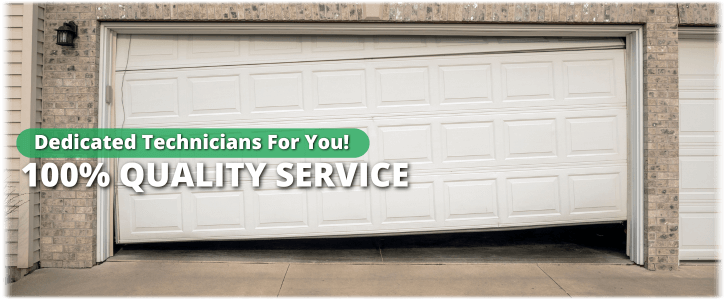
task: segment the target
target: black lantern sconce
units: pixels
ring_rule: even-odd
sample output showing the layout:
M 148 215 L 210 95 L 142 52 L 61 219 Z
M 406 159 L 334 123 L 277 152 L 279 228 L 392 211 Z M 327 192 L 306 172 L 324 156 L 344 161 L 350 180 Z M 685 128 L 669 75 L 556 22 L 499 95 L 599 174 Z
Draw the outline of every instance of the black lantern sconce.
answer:
M 77 25 L 72 21 L 68 22 L 62 24 L 64 25 L 56 29 L 57 33 L 57 40 L 56 44 L 62 46 L 74 46 L 73 40 L 77 35 Z

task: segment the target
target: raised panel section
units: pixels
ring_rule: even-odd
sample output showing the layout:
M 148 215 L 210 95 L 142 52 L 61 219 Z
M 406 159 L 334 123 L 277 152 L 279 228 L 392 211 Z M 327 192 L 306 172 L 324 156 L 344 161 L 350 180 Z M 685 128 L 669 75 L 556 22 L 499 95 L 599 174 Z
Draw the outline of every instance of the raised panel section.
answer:
M 441 103 L 480 103 L 491 102 L 491 67 L 488 65 L 476 65 L 472 66 L 452 66 L 440 67 L 441 84 L 442 96 Z
M 569 177 L 569 188 L 571 213 L 575 214 L 584 213 L 595 213 L 618 210 L 618 204 L 622 202 L 622 196 L 619 185 L 620 181 L 619 174 L 593 174 L 591 175 L 578 175 Z
M 302 52 L 302 42 L 300 36 L 286 36 L 264 35 L 252 36 L 250 39 L 250 54 L 254 55 L 277 54 L 298 53 Z
M 345 188 L 326 189 L 321 192 L 320 211 L 320 226 L 334 225 L 371 224 L 371 211 L 369 194 L 367 190 L 359 187 Z
M 712 189 L 716 188 L 716 171 L 715 156 L 704 156 L 700 157 L 680 157 L 680 189 Z
M 208 56 L 222 57 L 239 56 L 239 37 L 232 35 L 192 35 L 190 43 L 190 53 L 192 57 L 210 57 Z
M 715 102 L 706 100 L 690 100 L 688 101 L 681 101 L 679 109 L 680 113 L 680 128 L 682 132 L 708 132 L 709 135 L 713 135 L 712 131 L 717 131 L 715 119 L 716 115 L 715 112 L 717 111 Z
M 477 181 L 467 181 L 445 182 L 445 189 L 446 220 L 462 220 L 488 218 L 496 218 L 496 203 L 497 199 L 496 184 L 496 180 L 479 180 Z
M 178 102 L 177 79 L 156 79 L 127 81 L 129 95 L 128 116 L 131 118 L 156 117 L 172 117 L 178 115 Z
M 209 77 L 189 78 L 192 95 L 192 114 L 213 114 L 240 113 L 240 101 L 239 80 L 239 76 L 226 76 L 222 77 Z
M 342 51 L 363 50 L 365 47 L 364 38 L 360 37 L 340 36 L 314 36 L 312 43 L 312 51 L 317 52 Z
M 597 61 L 565 61 L 564 64 L 566 98 L 584 98 L 607 97 L 611 97 L 615 95 L 615 82 L 613 60 L 599 60 Z
M 253 111 L 280 111 L 303 110 L 302 85 L 302 73 L 288 73 L 286 74 L 265 74 L 251 75 L 251 94 L 253 107 Z
M 182 232 L 182 194 L 148 194 L 146 195 L 131 195 L 132 212 L 131 216 L 132 220 L 132 232 L 152 232 L 156 233 L 161 232 Z
M 409 183 L 409 188 L 389 188 L 383 192 L 384 219 L 384 223 L 420 222 L 421 221 L 434 221 L 435 217 L 434 208 L 434 188 L 433 183 Z
M 509 209 L 510 217 L 545 215 L 559 215 L 560 200 L 558 184 L 558 177 L 537 177 L 533 178 L 519 178 L 507 180 Z
M 679 227 L 682 228 L 680 238 L 681 243 L 684 248 L 696 247 L 701 248 L 710 248 L 717 245 L 716 240 L 716 230 L 718 227 L 715 214 L 694 214 L 686 213 L 680 217 L 680 223 Z
M 618 141 L 617 118 L 613 116 L 611 117 L 581 118 L 576 118 L 566 119 L 568 143 L 567 142 L 568 156 L 589 155 L 617 154 L 618 146 Z
M 427 68 L 406 68 L 402 69 L 380 69 L 376 70 L 376 76 L 380 105 L 385 106 L 414 105 L 424 105 L 429 103 L 428 80 L 428 72 Z
M 137 35 L 131 36 L 130 43 L 130 48 L 127 50 L 130 56 L 129 60 L 143 61 L 158 60 L 170 60 L 177 59 L 178 40 L 176 35 Z
M 678 229 L 679 229 L 679 258 L 682 260 L 716 260 L 720 259 L 719 251 L 719 214 L 716 210 L 706 213 L 690 213 L 682 211 L 686 208 L 682 204 Z
M 380 136 L 383 155 L 383 159 L 388 160 L 394 160 L 410 162 L 432 162 L 432 151 L 430 126 L 425 125 L 419 126 L 400 126 L 380 127 Z
M 202 230 L 237 229 L 244 228 L 244 206 L 243 193 L 241 192 L 221 192 L 199 193 L 192 193 L 193 205 L 195 211 L 196 223 L 195 231 Z
M 258 228 L 303 227 L 307 227 L 307 205 L 306 192 L 299 190 L 294 190 L 290 191 L 282 190 L 275 190 L 271 191 L 261 191 L 257 192 L 259 211 L 259 219 Z
M 339 71 L 317 72 L 313 72 L 314 88 L 314 97 L 316 104 L 316 109 L 327 109 L 356 108 L 365 107 L 366 96 L 365 89 L 365 72 L 362 70 L 351 70 L 349 71 Z
M 554 74 L 553 65 L 550 61 L 540 63 L 528 63 L 502 64 L 503 101 L 539 101 L 554 100 Z
M 491 160 L 495 159 L 494 134 L 494 124 L 491 122 L 483 122 L 479 123 L 442 124 L 443 142 L 444 147 L 443 152 L 445 161 L 480 160 Z
M 522 158 L 555 157 L 557 156 L 556 120 L 551 119 L 547 120 L 533 120 L 511 121 L 505 121 L 505 150 L 507 159 Z

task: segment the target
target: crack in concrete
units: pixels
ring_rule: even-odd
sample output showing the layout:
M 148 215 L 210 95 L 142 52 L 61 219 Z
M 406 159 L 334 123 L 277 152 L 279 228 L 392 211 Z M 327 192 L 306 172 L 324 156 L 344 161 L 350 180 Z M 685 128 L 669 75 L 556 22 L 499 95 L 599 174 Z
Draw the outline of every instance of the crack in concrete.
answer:
M 289 270 L 289 268 L 291 264 L 288 264 L 288 266 L 286 270 L 286 273 L 284 274 L 282 282 L 277 294 L 277 297 L 279 297 L 279 295 L 284 284 L 284 283 L 286 276 L 286 275 Z
M 561 286 L 548 274 L 541 268 L 539 264 L 536 264 L 537 267 L 546 275 L 561 289 L 568 295 L 568 297 L 572 298 L 572 296 Z

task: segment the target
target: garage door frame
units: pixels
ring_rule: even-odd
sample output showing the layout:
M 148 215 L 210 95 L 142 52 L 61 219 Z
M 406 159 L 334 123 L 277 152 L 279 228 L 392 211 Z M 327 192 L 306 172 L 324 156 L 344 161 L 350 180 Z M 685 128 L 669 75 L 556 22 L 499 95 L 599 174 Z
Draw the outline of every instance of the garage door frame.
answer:
M 622 37 L 626 39 L 626 76 L 628 111 L 628 169 L 629 173 L 628 188 L 628 246 L 627 253 L 632 261 L 640 265 L 644 264 L 645 252 L 644 228 L 645 224 L 644 206 L 643 110 L 643 27 L 639 25 L 554 25 L 536 24 L 530 25 L 508 24 L 412 24 L 390 23 L 231 23 L 209 22 L 102 22 L 100 30 L 99 99 L 105 99 L 99 102 L 98 128 L 108 128 L 112 126 L 113 98 L 113 64 L 115 53 L 115 42 L 117 34 L 218 34 L 260 35 L 281 34 L 287 35 L 304 34 L 329 35 L 408 35 L 495 36 L 521 36 L 612 37 Z M 112 255 L 113 243 L 112 193 L 113 187 L 105 188 L 97 187 L 97 262 L 102 262 Z M 100 157 L 98 162 L 112 168 L 113 160 Z

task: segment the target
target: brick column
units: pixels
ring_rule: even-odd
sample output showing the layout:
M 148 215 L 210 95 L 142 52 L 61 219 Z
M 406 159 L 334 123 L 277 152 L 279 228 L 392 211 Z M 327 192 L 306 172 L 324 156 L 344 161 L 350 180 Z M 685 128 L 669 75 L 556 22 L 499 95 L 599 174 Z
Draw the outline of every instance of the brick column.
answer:
M 97 23 L 92 5 L 60 4 L 48 4 L 45 13 L 44 63 L 42 128 L 97 128 L 98 102 L 98 52 Z M 51 267 L 76 268 L 92 267 L 95 263 L 96 237 L 96 187 L 86 188 L 82 178 L 75 188 L 67 188 L 60 184 L 53 188 L 41 187 L 41 215 L 40 266 L 44 268 Z M 73 20 L 77 24 L 79 36 L 75 41 L 75 47 L 63 47 L 56 45 L 56 29 L 66 22 Z M 78 165 L 84 162 L 90 162 L 95 166 L 96 159 L 43 159 L 42 163 L 52 162 L 60 166 L 69 161 Z
M 647 23 L 645 31 L 645 86 L 644 117 L 646 178 L 645 183 L 647 254 L 646 266 L 650 270 L 674 270 L 678 269 L 679 179 L 679 124 L 678 63 L 678 12 L 676 4 L 650 3 L 647 9 Z

